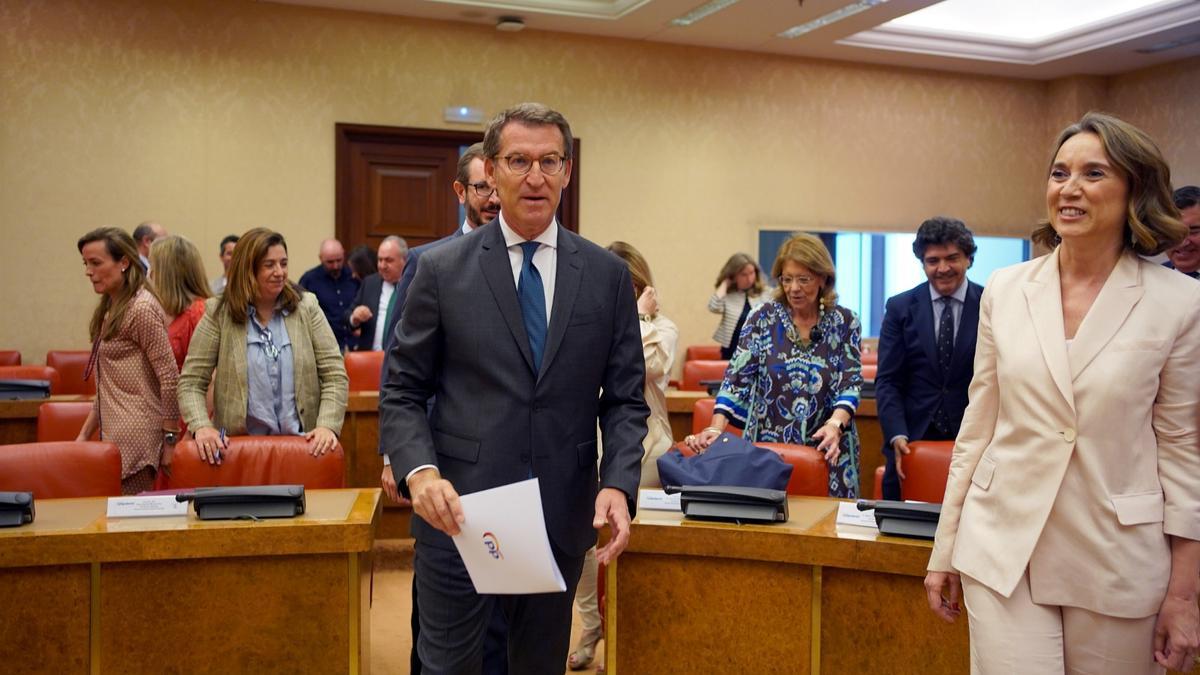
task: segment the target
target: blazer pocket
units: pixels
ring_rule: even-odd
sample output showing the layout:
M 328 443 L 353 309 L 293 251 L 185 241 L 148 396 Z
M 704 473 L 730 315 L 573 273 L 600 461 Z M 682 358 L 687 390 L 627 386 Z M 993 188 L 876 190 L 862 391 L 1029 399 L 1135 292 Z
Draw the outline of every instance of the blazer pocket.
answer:
M 974 485 L 985 491 L 989 488 L 995 469 L 995 462 L 984 455 L 978 463 L 971 480 Z
M 1111 496 L 1110 498 L 1116 512 L 1119 523 L 1125 526 L 1162 522 L 1164 518 L 1164 497 L 1160 491 L 1145 492 Z
M 1143 340 L 1114 340 L 1111 344 L 1110 348 L 1114 351 L 1162 351 L 1165 344 L 1165 340 L 1157 339 L 1145 339 Z
M 595 322 L 599 319 L 602 313 L 602 308 L 595 308 L 587 310 L 578 310 L 573 311 L 568 326 L 582 325 Z
M 595 465 L 598 458 L 597 441 L 591 440 L 577 445 L 577 454 L 579 466 L 585 468 Z
M 479 441 L 456 436 L 434 429 L 433 434 L 437 454 L 472 463 L 477 463 L 480 446 Z

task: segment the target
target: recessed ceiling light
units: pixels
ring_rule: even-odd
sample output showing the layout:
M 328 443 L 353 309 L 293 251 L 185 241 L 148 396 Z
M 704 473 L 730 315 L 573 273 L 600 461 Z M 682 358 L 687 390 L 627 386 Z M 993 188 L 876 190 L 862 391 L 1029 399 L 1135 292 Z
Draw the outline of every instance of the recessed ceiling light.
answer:
M 1158 5 L 1181 4 L 1179 0 L 1038 0 L 945 0 L 885 23 L 879 28 L 893 28 L 930 33 L 978 36 L 1002 41 L 1026 44 L 1040 42 L 1056 35 L 1073 32 L 1087 26 Z
M 670 21 L 670 25 L 680 27 L 687 27 L 709 16 L 736 3 L 740 0 L 711 0 L 711 1 L 677 18 Z
M 810 32 L 855 15 L 887 2 L 889 0 L 858 0 L 839 9 L 824 15 L 804 24 L 797 25 L 776 35 L 782 38 L 791 39 Z
M 518 32 L 524 29 L 525 25 L 522 18 L 514 16 L 500 16 L 495 27 L 498 31 L 509 32 Z

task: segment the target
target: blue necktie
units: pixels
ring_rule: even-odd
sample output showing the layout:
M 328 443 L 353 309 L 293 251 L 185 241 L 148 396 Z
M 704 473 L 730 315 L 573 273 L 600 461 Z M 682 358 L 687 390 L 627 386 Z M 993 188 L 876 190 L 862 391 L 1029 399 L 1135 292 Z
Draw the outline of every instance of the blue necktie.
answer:
M 528 241 L 520 244 L 523 252 L 523 259 L 518 286 L 518 297 L 525 328 L 528 334 L 535 372 L 539 372 L 546 339 L 547 325 L 544 289 L 540 274 L 533 264 L 533 256 L 540 244 L 535 241 Z

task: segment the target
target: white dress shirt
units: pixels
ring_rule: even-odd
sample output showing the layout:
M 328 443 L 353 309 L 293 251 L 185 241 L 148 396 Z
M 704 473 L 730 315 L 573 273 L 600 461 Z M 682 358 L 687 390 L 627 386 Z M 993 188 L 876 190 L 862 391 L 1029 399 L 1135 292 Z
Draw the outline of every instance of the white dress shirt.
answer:
M 382 350 L 383 340 L 386 328 L 387 318 L 387 311 L 392 297 L 395 291 L 396 284 L 382 280 L 379 305 L 376 309 L 375 314 L 376 319 L 372 344 L 372 350 L 378 351 Z
M 951 298 L 952 321 L 954 329 L 954 337 L 956 338 L 958 332 L 969 283 L 965 276 L 957 290 L 947 297 Z M 938 337 L 938 331 L 942 312 L 945 306 L 940 300 L 942 296 L 930 282 L 929 287 L 930 295 L 933 307 L 935 344 Z

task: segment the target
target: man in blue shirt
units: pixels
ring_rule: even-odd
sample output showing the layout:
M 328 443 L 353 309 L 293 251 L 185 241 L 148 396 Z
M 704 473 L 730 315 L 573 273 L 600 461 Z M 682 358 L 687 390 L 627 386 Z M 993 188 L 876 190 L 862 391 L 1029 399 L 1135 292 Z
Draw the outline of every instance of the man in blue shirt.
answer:
M 344 319 L 351 308 L 359 287 L 359 283 L 345 266 L 345 253 L 342 245 L 337 239 L 328 239 L 322 242 L 319 255 L 320 264 L 304 273 L 298 284 L 316 296 L 341 349 L 345 351 L 347 338 L 347 328 Z

